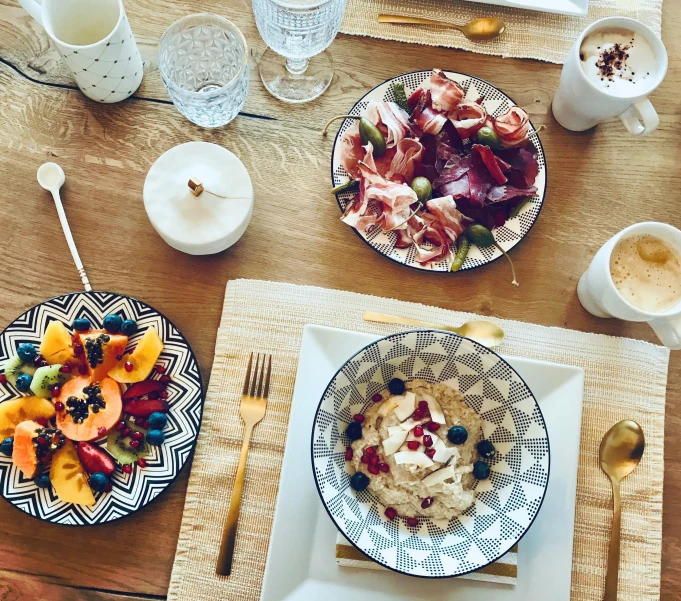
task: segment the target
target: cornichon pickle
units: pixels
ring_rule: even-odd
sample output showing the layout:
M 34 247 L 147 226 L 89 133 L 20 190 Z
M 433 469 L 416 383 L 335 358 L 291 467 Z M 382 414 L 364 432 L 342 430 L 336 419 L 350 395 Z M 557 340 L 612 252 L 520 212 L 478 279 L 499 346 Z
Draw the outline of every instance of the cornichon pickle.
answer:
M 458 238 L 458 246 L 456 254 L 451 267 L 451 271 L 455 272 L 459 270 L 463 264 L 467 256 L 470 247 L 470 243 L 466 235 L 464 234 Z
M 408 114 L 412 113 L 408 104 L 405 88 L 404 84 L 398 81 L 394 81 L 392 84 L 395 98 L 395 103 Z
M 466 230 L 466 236 L 470 242 L 484 248 L 484 247 L 495 246 L 508 260 L 511 266 L 513 278 L 512 283 L 513 285 L 518 286 L 514 265 L 510 257 L 506 252 L 496 241 L 491 231 L 481 224 L 474 223 L 468 226 Z
M 432 198 L 432 186 L 429 180 L 424 177 L 420 176 L 413 179 L 411 185 L 412 190 L 416 193 L 419 202 L 423 204 Z
M 331 192 L 335 194 L 348 191 L 359 187 L 359 180 L 350 180 L 343 183 L 333 188 Z
M 384 136 L 374 124 L 370 120 L 365 117 L 360 118 L 359 128 L 360 138 L 364 146 L 371 141 L 373 148 L 373 156 L 377 158 L 381 157 L 386 152 L 386 142 Z

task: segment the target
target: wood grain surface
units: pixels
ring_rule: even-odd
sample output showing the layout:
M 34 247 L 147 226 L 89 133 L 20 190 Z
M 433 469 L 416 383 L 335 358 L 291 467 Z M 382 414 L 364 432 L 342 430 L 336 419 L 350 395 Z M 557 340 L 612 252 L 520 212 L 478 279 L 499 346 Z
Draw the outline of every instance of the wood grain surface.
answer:
M 470 53 L 340 35 L 330 48 L 338 69 L 330 91 L 310 105 L 288 106 L 268 95 L 254 70 L 245 110 L 231 125 L 215 130 L 203 130 L 184 119 L 170 103 L 155 66 L 156 42 L 169 23 L 186 14 L 212 10 L 231 19 L 242 29 L 256 57 L 264 49 L 247 0 L 227 0 L 219 5 L 205 0 L 125 0 L 125 6 L 145 61 L 145 78 L 135 97 L 116 105 L 95 104 L 79 92 L 42 29 L 12 0 L 0 0 L 0 238 L 2 246 L 0 277 L 0 328 L 43 299 L 81 288 L 50 197 L 36 184 L 36 168 L 49 159 L 60 163 L 68 175 L 62 196 L 74 236 L 93 287 L 136 296 L 167 314 L 192 343 L 207 383 L 226 282 L 234 278 L 257 278 L 344 289 L 542 324 L 656 341 L 648 326 L 594 318 L 580 308 L 575 286 L 597 248 L 618 230 L 637 221 L 660 220 L 681 228 L 681 152 L 679 125 L 681 98 L 681 3 L 666 0 L 663 18 L 663 37 L 671 56 L 668 77 L 651 97 L 661 117 L 660 129 L 648 139 L 634 140 L 617 121 L 579 135 L 562 130 L 551 116 L 550 105 L 561 67 L 535 61 L 495 58 Z M 339 211 L 330 190 L 329 165 L 333 136 L 325 139 L 318 134 L 329 116 L 343 113 L 370 88 L 399 72 L 436 67 L 474 74 L 490 81 L 528 109 L 535 125 L 547 126 L 541 135 L 549 170 L 548 191 L 542 214 L 525 241 L 512 251 L 521 287 L 511 287 L 507 262 L 499 261 L 482 269 L 454 275 L 420 273 L 392 263 L 370 249 L 339 221 Z M 99 600 L 163 598 L 168 588 L 188 477 L 188 469 L 156 502 L 117 524 L 86 528 L 70 528 L 42 523 L 0 502 L 0 599 Z M 176 144 L 194 140 L 212 141 L 228 148 L 243 160 L 253 179 L 256 200 L 251 226 L 238 244 L 215 257 L 191 257 L 171 249 L 153 231 L 144 212 L 141 192 L 146 172 L 159 155 Z M 681 353 L 671 354 L 667 408 L 664 509 L 662 601 L 681 600 Z

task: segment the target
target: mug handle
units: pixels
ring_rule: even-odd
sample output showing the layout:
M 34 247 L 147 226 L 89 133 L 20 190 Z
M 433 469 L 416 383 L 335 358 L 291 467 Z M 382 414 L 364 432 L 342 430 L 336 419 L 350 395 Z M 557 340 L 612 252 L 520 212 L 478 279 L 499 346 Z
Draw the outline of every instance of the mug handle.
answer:
M 41 12 L 42 14 L 42 6 L 35 0 L 18 0 L 20 5 L 39 23 L 42 25 Z
M 633 103 L 625 112 L 620 115 L 621 120 L 629 132 L 636 136 L 643 136 L 652 133 L 658 126 L 660 122 L 659 116 L 648 98 L 644 98 Z
M 672 350 L 681 350 L 681 314 L 671 318 L 657 318 L 650 321 L 649 324 L 655 332 L 663 345 Z

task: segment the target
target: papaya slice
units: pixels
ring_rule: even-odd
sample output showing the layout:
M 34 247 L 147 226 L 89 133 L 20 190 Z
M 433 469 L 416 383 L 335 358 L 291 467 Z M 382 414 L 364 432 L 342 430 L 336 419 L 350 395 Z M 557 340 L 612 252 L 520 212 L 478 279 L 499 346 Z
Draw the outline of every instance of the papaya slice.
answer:
M 40 353 L 48 364 L 52 365 L 57 364 L 61 365 L 74 360 L 74 352 L 72 338 L 69 332 L 63 323 L 58 321 L 51 321 L 48 325 L 43 336 L 40 347 Z
M 149 327 L 145 332 L 136 347 L 133 353 L 124 355 L 120 361 L 109 372 L 109 376 L 121 383 L 131 383 L 140 382 L 144 380 L 149 376 L 157 361 L 163 349 L 163 343 L 158 333 L 155 328 Z M 130 363 L 133 368 L 129 371 L 125 369 L 125 363 Z
M 59 499 L 65 502 L 83 505 L 92 505 L 96 502 L 88 483 L 87 475 L 78 457 L 76 449 L 70 440 L 66 440 L 64 446 L 55 452 L 52 461 L 50 472 L 50 480 Z
M 29 396 L 6 401 L 0 403 L 0 440 L 10 437 L 14 435 L 16 426 L 21 422 L 28 420 L 36 420 L 40 418 L 49 419 L 55 415 L 54 405 L 47 399 L 34 396 Z
M 79 333 L 78 336 L 84 349 L 86 360 L 89 370 L 92 382 L 100 382 L 106 377 L 108 373 L 118 362 L 120 357 L 124 354 L 128 341 L 128 337 L 120 334 L 114 334 L 101 330 L 92 330 Z
M 50 456 L 62 448 L 66 441 L 60 430 L 50 427 L 44 427 L 31 419 L 18 423 L 15 429 L 12 457 L 12 461 L 22 472 L 28 478 L 33 478 L 36 474 L 41 465 L 49 461 Z

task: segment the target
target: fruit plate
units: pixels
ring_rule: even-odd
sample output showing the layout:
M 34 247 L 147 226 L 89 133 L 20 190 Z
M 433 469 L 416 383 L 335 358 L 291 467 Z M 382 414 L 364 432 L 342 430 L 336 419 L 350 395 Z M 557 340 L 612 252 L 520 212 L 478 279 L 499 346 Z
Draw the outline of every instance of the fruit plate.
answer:
M 492 563 L 507 553 L 527 532 L 540 510 L 549 480 L 550 454 L 548 434 L 540 407 L 526 383 L 508 363 L 492 351 L 469 339 L 441 331 L 419 330 L 391 335 L 370 344 L 346 361 L 329 383 L 318 406 L 312 430 L 312 462 L 315 481 L 323 505 L 341 533 L 355 546 L 380 565 L 403 574 L 428 578 L 452 577 L 475 571 Z M 489 479 L 475 481 L 475 503 L 462 514 L 449 520 L 420 519 L 417 526 L 409 526 L 404 518 L 389 520 L 384 514 L 386 508 L 367 490 L 356 492 L 350 486 L 351 471 L 344 452 L 351 442 L 344 432 L 356 413 L 363 414 L 372 403 L 371 396 L 384 390 L 392 378 L 446 383 L 463 394 L 465 403 L 482 418 L 482 436 L 493 443 L 497 451 L 496 458 L 489 460 L 491 471 Z
M 533 525 L 519 545 L 516 586 L 511 586 L 463 579 L 419 579 L 391 572 L 341 567 L 337 566 L 334 551 L 338 531 L 321 504 L 310 470 L 309 455 L 309 438 L 295 433 L 311 431 L 316 406 L 329 381 L 349 357 L 379 338 L 375 335 L 306 324 L 303 333 L 289 423 L 296 425 L 287 439 L 271 536 L 260 601 L 306 601 L 313 599 L 341 601 L 485 601 L 570 600 L 576 491 L 584 381 L 584 372 L 581 368 L 510 356 L 503 357 L 524 379 L 535 395 L 544 415 L 553 450 L 551 476 L 543 506 Z
M 537 219 L 545 198 L 547 183 L 547 170 L 543 148 L 534 126 L 530 123 L 529 138 L 537 150 L 537 160 L 539 164 L 539 172 L 534 184 L 538 192 L 523 206 L 518 215 L 507 220 L 505 224 L 492 230 L 496 242 L 506 251 L 512 249 L 527 235 Z M 450 263 L 445 260 L 422 266 L 416 259 L 414 245 L 402 249 L 395 246 L 397 238 L 395 232 L 384 232 L 379 228 L 375 228 L 368 233 L 353 228 L 356 234 L 373 249 L 393 261 L 415 269 L 446 273 L 450 273 Z M 499 116 L 516 104 L 511 98 L 485 80 L 458 72 L 444 71 L 447 76 L 461 85 L 466 93 L 464 100 L 471 102 L 483 97 L 483 105 L 491 116 Z M 378 85 L 362 97 L 349 111 L 349 115 L 361 115 L 370 101 L 394 101 L 393 82 L 399 81 L 403 84 L 408 97 L 433 71 L 424 70 L 401 74 Z M 341 136 L 356 121 L 346 118 L 342 122 L 334 141 L 331 164 L 332 188 L 348 181 L 348 175 L 341 163 Z M 467 257 L 459 271 L 469 270 L 491 263 L 504 255 L 494 246 L 482 248 L 472 243 Z M 351 192 L 342 192 L 335 195 L 342 213 L 355 194 Z
M 53 298 L 31 308 L 9 325 L 0 335 L 0 364 L 4 363 L 23 342 L 38 345 L 47 326 L 52 320 L 58 320 L 69 326 L 75 318 L 87 317 L 94 324 L 101 325 L 106 315 L 116 313 L 127 319 L 134 319 L 138 325 L 138 333 L 130 337 L 130 343 L 135 344 L 150 326 L 155 327 L 165 346 L 158 362 L 166 368 L 165 372 L 171 379 L 167 389 L 170 408 L 165 429 L 166 441 L 162 446 L 153 446 L 144 469 L 136 465 L 129 475 L 117 468 L 112 478 L 113 490 L 108 493 L 95 493 L 96 503 L 90 506 L 77 505 L 61 501 L 51 488 L 38 488 L 34 481 L 25 477 L 13 464 L 10 457 L 0 454 L 0 493 L 11 504 L 28 514 L 46 521 L 66 525 L 94 525 L 113 521 L 129 515 L 152 501 L 171 484 L 179 473 L 193 449 L 200 426 L 203 404 L 203 388 L 197 361 L 188 343 L 177 328 L 163 315 L 145 303 L 126 296 L 105 292 L 77 292 Z M 0 385 L 0 403 L 19 397 L 21 393 L 8 383 Z M 107 440 L 105 436 L 94 442 L 101 444 Z

